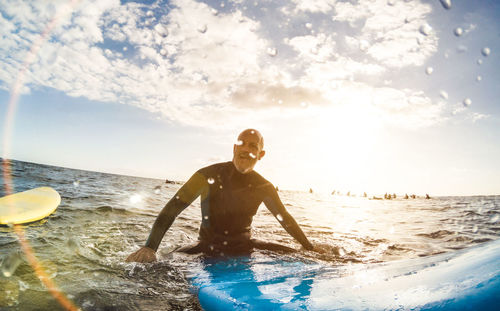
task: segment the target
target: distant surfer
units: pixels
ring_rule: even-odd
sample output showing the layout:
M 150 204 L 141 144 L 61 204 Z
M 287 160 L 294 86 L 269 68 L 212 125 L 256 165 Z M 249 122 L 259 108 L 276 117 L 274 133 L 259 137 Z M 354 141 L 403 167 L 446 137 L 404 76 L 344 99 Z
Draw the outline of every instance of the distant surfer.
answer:
M 159 214 L 155 222 L 145 245 L 127 257 L 126 262 L 151 262 L 156 260 L 156 252 L 164 235 L 179 214 L 199 196 L 201 196 L 201 206 L 202 220 L 199 231 L 199 242 L 193 245 L 183 247 L 177 250 L 188 253 L 205 253 L 213 255 L 225 255 L 249 253 L 253 248 L 283 251 L 294 251 L 294 249 L 278 244 L 251 239 L 251 224 L 259 206 L 263 202 L 269 210 L 277 219 L 286 231 L 300 243 L 306 250 L 312 250 L 313 246 L 309 241 L 293 217 L 288 213 L 280 199 L 274 186 L 252 169 L 265 154 L 263 136 L 255 129 L 246 129 L 238 136 L 238 143 L 233 146 L 233 161 L 215 164 L 198 170 L 177 192 L 169 201 Z

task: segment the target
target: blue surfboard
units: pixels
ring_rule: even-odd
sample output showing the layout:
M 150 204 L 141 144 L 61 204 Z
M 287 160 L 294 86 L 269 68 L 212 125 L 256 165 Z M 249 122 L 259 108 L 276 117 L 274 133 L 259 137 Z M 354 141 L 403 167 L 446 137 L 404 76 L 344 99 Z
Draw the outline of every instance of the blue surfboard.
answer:
M 496 310 L 500 304 L 500 239 L 463 250 L 429 257 L 397 261 L 380 264 L 365 264 L 345 265 L 334 267 L 295 258 L 261 254 L 257 253 L 250 256 L 221 259 L 206 259 L 195 265 L 188 276 L 197 291 L 200 303 L 204 310 L 388 310 Z

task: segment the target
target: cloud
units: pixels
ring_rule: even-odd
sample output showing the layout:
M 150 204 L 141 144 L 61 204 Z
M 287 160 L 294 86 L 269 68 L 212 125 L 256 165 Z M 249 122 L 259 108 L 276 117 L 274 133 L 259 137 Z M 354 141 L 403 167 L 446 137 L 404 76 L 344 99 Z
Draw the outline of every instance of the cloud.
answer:
M 327 13 L 332 10 L 332 6 L 336 5 L 336 1 L 320 0 L 292 0 L 292 2 L 296 4 L 296 11 L 301 11 L 318 12 Z
M 395 113 L 400 124 L 430 125 L 438 121 L 442 108 L 432 104 L 417 90 L 377 89 L 360 78 L 375 79 L 394 69 L 420 65 L 434 53 L 437 45 L 436 32 L 424 36 L 417 31 L 431 9 L 425 4 L 400 2 L 388 7 L 386 1 L 362 1 L 358 3 L 322 1 L 293 1 L 300 13 L 296 22 L 283 23 L 281 28 L 270 28 L 273 22 L 267 18 L 250 17 L 259 15 L 242 7 L 244 3 L 233 1 L 231 10 L 217 10 L 210 5 L 192 0 L 177 0 L 166 3 L 160 1 L 150 5 L 110 0 L 106 1 L 82 1 L 67 15 L 56 13 L 66 4 L 41 1 L 29 4 L 23 2 L 17 7 L 9 1 L 2 1 L 0 13 L 0 49 L 3 65 L 0 69 L 0 87 L 7 90 L 15 80 L 29 50 L 55 15 L 60 16 L 58 23 L 44 43 L 31 66 L 25 82 L 28 88 L 53 88 L 75 97 L 81 96 L 97 101 L 130 104 L 162 115 L 170 120 L 184 124 L 206 127 L 227 127 L 294 115 L 305 105 L 323 107 L 344 103 L 357 104 L 361 99 L 372 105 L 373 111 L 387 113 L 387 122 L 394 124 L 389 115 Z M 282 6 L 265 8 L 279 18 L 294 18 Z M 305 28 L 303 18 L 313 13 L 316 20 Z M 390 101 L 404 102 L 405 107 L 393 108 Z M 279 48 L 277 55 L 269 55 L 267 49 Z M 376 94 L 377 101 L 363 94 Z M 293 28 L 298 24 L 303 26 L 299 29 Z

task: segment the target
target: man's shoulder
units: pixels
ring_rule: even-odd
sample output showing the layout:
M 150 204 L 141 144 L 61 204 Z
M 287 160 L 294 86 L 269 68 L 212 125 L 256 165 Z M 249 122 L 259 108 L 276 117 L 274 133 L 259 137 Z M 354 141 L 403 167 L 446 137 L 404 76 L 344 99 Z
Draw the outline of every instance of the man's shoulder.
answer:
M 263 186 L 269 186 L 274 188 L 274 187 L 270 181 L 269 181 L 257 172 L 254 169 L 251 173 L 254 180 L 258 185 Z
M 223 162 L 212 164 L 208 166 L 202 168 L 197 171 L 205 175 L 208 173 L 212 173 L 227 168 L 231 165 L 232 162 L 228 161 L 227 162 Z

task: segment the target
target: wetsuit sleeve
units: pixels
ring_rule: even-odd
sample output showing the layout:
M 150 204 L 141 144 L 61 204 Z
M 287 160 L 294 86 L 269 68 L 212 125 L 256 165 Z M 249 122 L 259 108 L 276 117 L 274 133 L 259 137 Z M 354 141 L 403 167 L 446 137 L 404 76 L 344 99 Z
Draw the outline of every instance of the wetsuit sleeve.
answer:
M 204 176 L 197 171 L 177 192 L 168 202 L 159 214 L 155 221 L 145 246 L 150 248 L 156 251 L 164 235 L 174 221 L 176 217 L 198 197 L 208 185 Z
M 281 201 L 277 192 L 273 186 L 267 187 L 268 189 L 263 201 L 266 206 L 271 213 L 275 216 L 286 231 L 294 238 L 305 248 L 309 250 L 313 250 L 313 245 L 309 241 L 293 217 L 289 214 Z

